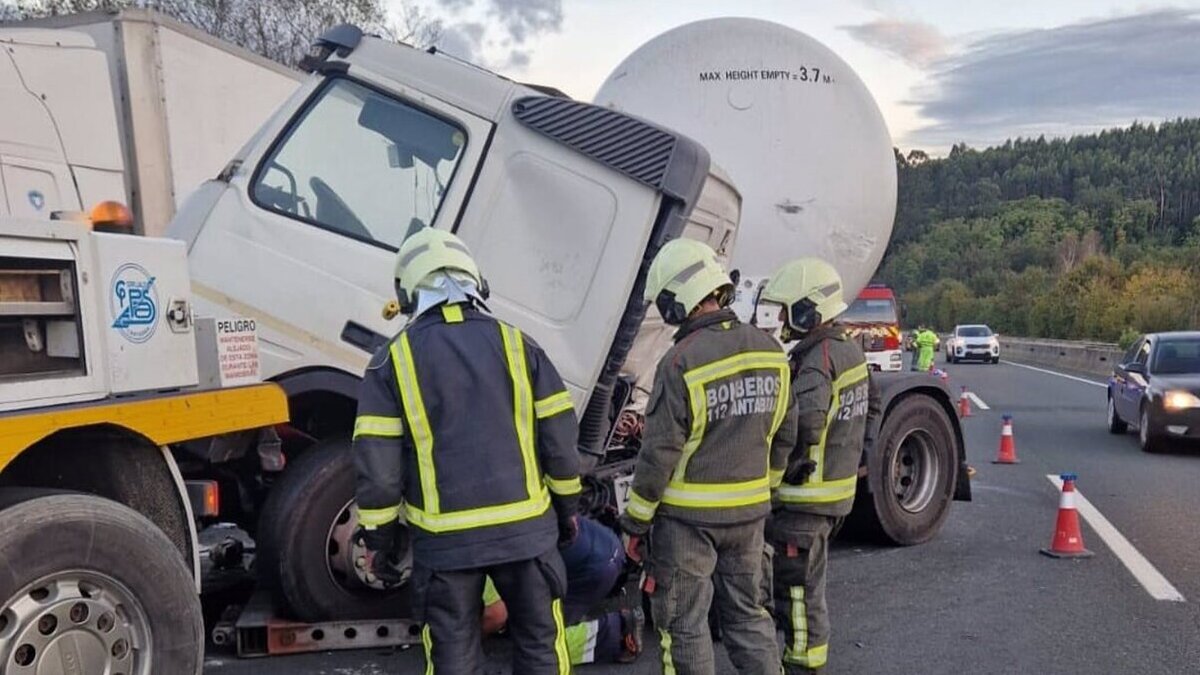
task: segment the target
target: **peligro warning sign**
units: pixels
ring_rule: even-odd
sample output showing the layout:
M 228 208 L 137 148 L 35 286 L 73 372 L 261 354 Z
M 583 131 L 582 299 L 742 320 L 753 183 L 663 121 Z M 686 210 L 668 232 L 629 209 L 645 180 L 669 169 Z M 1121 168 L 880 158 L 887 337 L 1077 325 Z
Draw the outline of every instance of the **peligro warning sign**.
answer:
M 225 319 L 215 321 L 218 360 L 220 377 L 220 386 L 224 387 L 245 385 L 257 383 L 261 380 L 256 329 L 256 322 L 252 319 Z

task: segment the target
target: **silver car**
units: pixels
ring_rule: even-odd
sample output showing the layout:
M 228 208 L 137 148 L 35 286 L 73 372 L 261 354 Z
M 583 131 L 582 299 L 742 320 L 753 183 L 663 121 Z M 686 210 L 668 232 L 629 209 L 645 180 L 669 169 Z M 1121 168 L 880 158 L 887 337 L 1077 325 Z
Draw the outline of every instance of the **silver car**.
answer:
M 999 363 L 1000 357 L 1000 348 L 997 335 L 986 325 L 957 325 L 952 334 L 944 343 L 945 359 L 946 363 L 955 363 L 965 360 L 979 360 L 984 362 Z

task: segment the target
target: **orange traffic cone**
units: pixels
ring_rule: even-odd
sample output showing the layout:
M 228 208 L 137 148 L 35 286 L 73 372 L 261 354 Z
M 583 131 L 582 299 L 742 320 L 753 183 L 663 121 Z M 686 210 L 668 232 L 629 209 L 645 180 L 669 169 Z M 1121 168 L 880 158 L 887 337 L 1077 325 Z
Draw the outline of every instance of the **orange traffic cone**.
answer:
M 998 454 L 996 459 L 991 463 L 998 464 L 1017 464 L 1019 461 L 1016 456 L 1015 445 L 1013 437 L 1012 423 L 1012 419 L 1011 415 L 1004 415 L 1002 419 L 1002 428 Z
M 967 418 L 972 416 L 971 408 L 969 399 L 967 395 L 967 390 L 965 386 L 962 386 L 959 402 L 959 412 L 960 418 Z
M 1081 530 L 1075 503 L 1075 482 L 1078 477 L 1074 474 L 1061 474 L 1063 484 L 1054 537 L 1049 548 L 1039 550 L 1042 554 L 1057 558 L 1073 558 L 1090 557 L 1095 554 L 1084 547 Z

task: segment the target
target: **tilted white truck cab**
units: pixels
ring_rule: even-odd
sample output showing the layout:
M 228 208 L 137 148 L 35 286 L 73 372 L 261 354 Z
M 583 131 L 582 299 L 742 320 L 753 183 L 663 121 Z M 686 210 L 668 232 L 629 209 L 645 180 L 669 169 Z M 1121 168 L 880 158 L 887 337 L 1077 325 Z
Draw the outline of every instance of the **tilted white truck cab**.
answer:
M 704 148 L 679 135 L 626 115 L 538 91 L 440 56 L 352 34 L 341 43 L 324 43 L 331 54 L 318 65 L 323 76 L 311 79 L 273 118 L 264 134 L 232 163 L 225 180 L 209 182 L 184 206 L 169 233 L 186 241 L 200 311 L 233 311 L 258 320 L 266 375 L 287 380 L 287 374 L 322 371 L 336 391 L 351 393 L 373 350 L 402 327 L 404 318 L 385 318 L 380 311 L 394 295 L 391 278 L 396 249 L 409 233 L 426 226 L 453 230 L 469 243 L 493 290 L 489 306 L 499 317 L 522 327 L 551 354 L 581 411 L 606 398 L 646 310 L 639 291 L 649 259 L 662 243 L 679 235 L 708 175 L 709 163 Z M 602 439 L 585 437 L 584 444 L 594 451 Z

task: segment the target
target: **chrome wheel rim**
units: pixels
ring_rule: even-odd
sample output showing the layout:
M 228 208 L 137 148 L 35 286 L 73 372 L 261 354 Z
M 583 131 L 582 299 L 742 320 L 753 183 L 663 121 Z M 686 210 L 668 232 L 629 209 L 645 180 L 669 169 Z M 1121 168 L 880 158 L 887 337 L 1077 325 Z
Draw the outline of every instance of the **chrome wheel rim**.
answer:
M 38 675 L 58 673 L 94 673 L 106 675 L 147 675 L 151 673 L 152 645 L 149 619 L 140 602 L 124 584 L 104 574 L 81 570 L 69 570 L 48 575 L 28 585 L 6 600 L 0 611 L 0 671 L 13 675 Z

